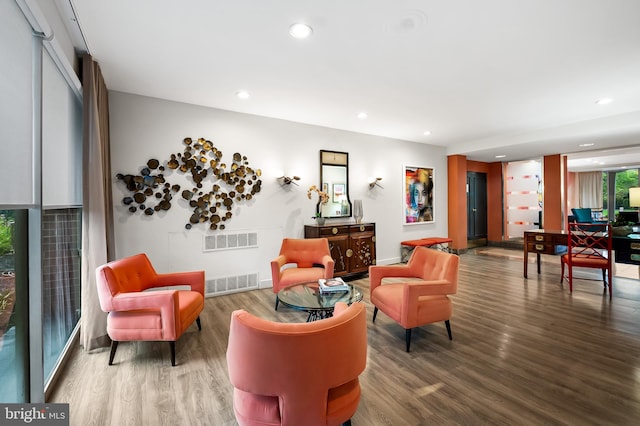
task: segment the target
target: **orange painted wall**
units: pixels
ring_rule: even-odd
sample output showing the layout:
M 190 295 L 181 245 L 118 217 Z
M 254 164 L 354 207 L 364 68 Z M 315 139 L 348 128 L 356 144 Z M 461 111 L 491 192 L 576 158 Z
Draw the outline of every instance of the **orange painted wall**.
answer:
M 468 160 L 462 155 L 448 156 L 448 235 L 453 240 L 452 248 L 458 250 L 467 248 L 467 218 L 466 177 L 467 171 L 487 173 L 487 191 L 488 241 L 503 241 L 503 222 L 504 218 L 503 209 L 503 166 L 502 162 L 486 163 Z M 546 229 L 566 229 L 567 203 L 566 198 L 569 182 L 566 170 L 566 156 L 557 155 L 544 156 L 543 167 L 544 190 L 543 199 L 543 224 Z
M 543 198 L 543 228 L 550 230 L 559 230 L 564 229 L 565 221 L 563 215 L 564 208 L 563 203 L 563 194 L 566 193 L 566 180 L 564 176 L 566 169 L 563 165 L 566 161 L 566 156 L 564 160 L 560 154 L 545 156 L 543 162 L 543 181 L 544 185 Z
M 487 179 L 488 205 L 488 241 L 502 241 L 504 233 L 502 225 L 503 209 L 503 166 L 501 162 L 489 163 L 489 171 Z
M 561 212 L 560 210 L 561 218 L 561 222 L 565 228 L 562 229 L 568 230 L 568 210 L 569 212 L 567 203 L 568 197 L 567 198 L 568 190 L 568 186 L 569 180 L 567 175 L 568 171 L 567 160 L 568 162 L 568 157 L 564 154 L 561 158 L 561 177 L 563 184 L 563 191 L 561 195 Z
M 447 157 L 448 189 L 448 235 L 452 240 L 451 246 L 455 250 L 467 249 L 467 211 L 466 188 L 467 161 L 465 156 L 459 155 L 453 155 Z
M 486 163 L 468 160 L 462 155 L 448 156 L 448 235 L 452 240 L 452 248 L 459 250 L 467 248 L 467 200 L 466 187 L 467 171 L 486 173 L 487 177 L 487 201 L 488 233 L 487 240 L 492 241 L 499 241 L 503 240 L 502 209 L 503 188 L 502 183 L 502 163 Z

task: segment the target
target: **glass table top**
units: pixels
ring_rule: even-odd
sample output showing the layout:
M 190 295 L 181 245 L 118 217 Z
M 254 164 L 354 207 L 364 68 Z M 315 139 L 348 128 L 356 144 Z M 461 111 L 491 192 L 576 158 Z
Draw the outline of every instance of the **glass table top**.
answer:
M 362 292 L 359 288 L 347 283 L 349 290 L 344 292 L 324 293 L 320 293 L 318 282 L 309 282 L 295 285 L 283 289 L 279 291 L 278 298 L 282 303 L 292 308 L 309 312 L 314 311 L 332 311 L 337 302 L 344 302 L 350 304 L 361 301 L 363 298 Z

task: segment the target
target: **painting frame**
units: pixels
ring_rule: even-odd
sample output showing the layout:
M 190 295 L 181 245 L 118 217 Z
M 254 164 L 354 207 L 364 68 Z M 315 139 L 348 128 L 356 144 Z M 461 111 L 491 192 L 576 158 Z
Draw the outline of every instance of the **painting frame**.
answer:
M 405 165 L 403 168 L 403 225 L 415 225 L 435 222 L 435 169 L 431 167 Z
M 334 183 L 332 189 L 332 202 L 337 203 L 341 202 L 345 195 L 345 184 L 343 183 Z

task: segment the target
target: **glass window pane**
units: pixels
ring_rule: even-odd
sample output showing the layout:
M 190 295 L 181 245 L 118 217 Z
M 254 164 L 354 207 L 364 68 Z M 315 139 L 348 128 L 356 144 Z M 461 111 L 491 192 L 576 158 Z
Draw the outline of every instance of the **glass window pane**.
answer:
M 80 282 L 81 208 L 66 208 L 62 209 L 45 210 L 43 216 L 43 240 L 42 244 L 43 264 L 43 334 L 44 368 L 45 379 L 49 379 L 66 343 L 79 319 L 81 307 L 80 302 Z
M 22 220 L 23 226 L 26 221 L 26 213 L 10 210 L 0 210 L 0 384 L 0 402 L 25 402 L 25 393 L 24 370 L 19 366 L 24 366 L 23 360 L 25 352 L 24 341 L 26 334 L 25 324 L 20 322 L 17 313 L 19 304 L 26 306 L 22 297 L 26 293 L 18 290 L 16 277 L 24 287 L 28 281 L 24 275 L 16 275 L 16 224 L 16 220 Z M 23 256 L 26 249 L 26 244 L 22 244 Z M 20 293 L 22 299 L 17 298 Z

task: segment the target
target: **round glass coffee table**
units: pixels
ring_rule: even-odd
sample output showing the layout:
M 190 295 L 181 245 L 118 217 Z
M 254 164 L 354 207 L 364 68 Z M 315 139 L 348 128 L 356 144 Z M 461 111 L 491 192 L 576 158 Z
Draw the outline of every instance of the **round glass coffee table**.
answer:
M 360 302 L 363 298 L 362 292 L 359 288 L 347 283 L 348 291 L 325 293 L 320 293 L 318 281 L 297 284 L 283 289 L 278 292 L 278 299 L 285 305 L 297 310 L 308 312 L 307 322 L 332 317 L 336 302 L 344 302 L 349 305 L 355 302 Z

